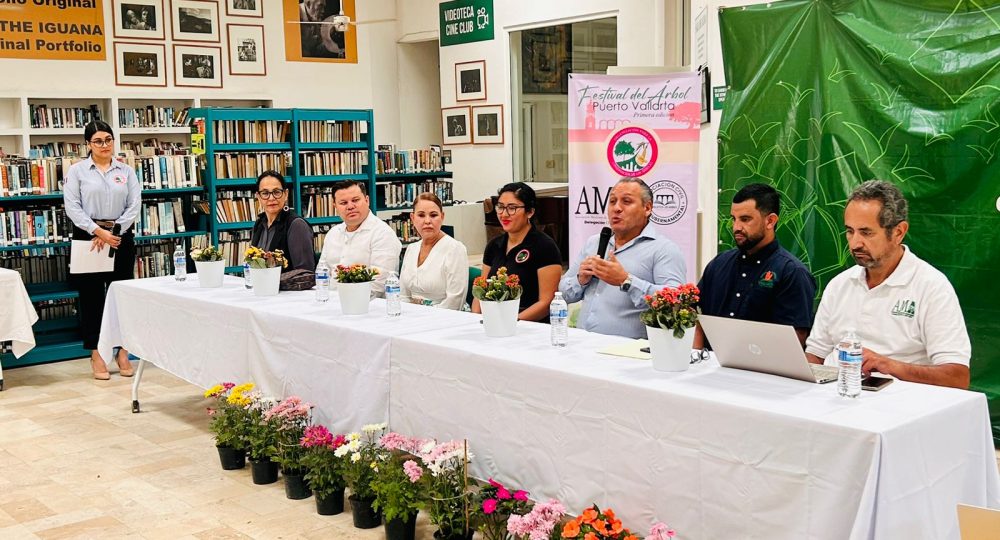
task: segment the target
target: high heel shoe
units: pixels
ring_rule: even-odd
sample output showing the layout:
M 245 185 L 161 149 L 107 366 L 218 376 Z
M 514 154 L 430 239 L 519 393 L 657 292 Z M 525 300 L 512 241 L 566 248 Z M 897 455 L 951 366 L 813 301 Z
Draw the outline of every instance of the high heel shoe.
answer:
M 119 372 L 120 376 L 125 377 L 132 377 L 134 374 L 134 370 L 131 365 L 129 361 L 127 353 L 124 356 L 124 363 L 122 360 L 123 356 L 120 351 L 116 357 L 116 361 L 119 368 Z
M 92 370 L 93 378 L 97 380 L 110 380 L 110 374 L 107 370 L 105 365 L 103 359 L 91 357 L 91 366 Z M 99 366 L 101 370 L 98 369 Z

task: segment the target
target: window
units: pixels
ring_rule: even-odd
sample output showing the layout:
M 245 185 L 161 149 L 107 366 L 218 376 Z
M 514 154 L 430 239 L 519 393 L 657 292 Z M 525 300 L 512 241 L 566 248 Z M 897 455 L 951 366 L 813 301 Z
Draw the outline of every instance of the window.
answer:
M 511 33 L 512 75 L 512 121 L 514 132 L 514 168 L 517 179 L 525 181 L 564 182 L 568 181 L 568 73 L 605 73 L 608 66 L 617 65 L 617 18 L 606 18 L 589 21 L 531 29 Z

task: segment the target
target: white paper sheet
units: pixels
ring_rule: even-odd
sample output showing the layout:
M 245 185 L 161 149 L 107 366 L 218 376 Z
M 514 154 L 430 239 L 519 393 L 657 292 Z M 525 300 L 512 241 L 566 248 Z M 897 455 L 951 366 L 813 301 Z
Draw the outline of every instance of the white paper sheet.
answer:
M 71 248 L 70 269 L 70 274 L 81 274 L 103 272 L 110 272 L 114 270 L 114 257 L 109 257 L 108 252 L 109 246 L 105 246 L 102 250 L 91 250 L 92 242 L 88 240 L 73 240 Z

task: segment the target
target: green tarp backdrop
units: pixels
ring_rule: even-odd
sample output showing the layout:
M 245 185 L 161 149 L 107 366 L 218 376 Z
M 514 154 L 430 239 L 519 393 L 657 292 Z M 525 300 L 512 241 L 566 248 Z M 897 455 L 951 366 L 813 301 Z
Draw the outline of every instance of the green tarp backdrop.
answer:
M 822 289 L 833 276 L 853 264 L 843 232 L 843 211 L 847 194 L 862 181 L 877 178 L 897 183 L 910 201 L 910 227 L 906 242 L 914 252 L 946 274 L 958 292 L 972 343 L 972 389 L 988 394 L 995 441 L 1000 442 L 1000 266 L 1000 8 L 998 0 L 961 1 L 929 0 L 792 0 L 743 8 L 726 8 L 719 12 L 728 93 L 719 133 L 720 239 L 731 244 L 729 206 L 736 189 L 750 182 L 768 182 L 783 194 L 778 239 L 811 268 Z

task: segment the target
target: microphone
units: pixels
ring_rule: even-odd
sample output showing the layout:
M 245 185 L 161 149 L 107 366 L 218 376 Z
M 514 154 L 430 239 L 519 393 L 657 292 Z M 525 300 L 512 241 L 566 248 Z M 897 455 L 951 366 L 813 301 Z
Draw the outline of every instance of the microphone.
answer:
M 112 234 L 115 236 L 119 236 L 121 233 L 121 223 L 115 223 L 112 230 Z M 108 258 L 113 258 L 116 252 L 116 248 L 109 246 Z
M 598 247 L 597 254 L 601 259 L 604 259 L 610 239 L 612 235 L 612 230 L 608 227 L 605 227 L 601 230 Z

